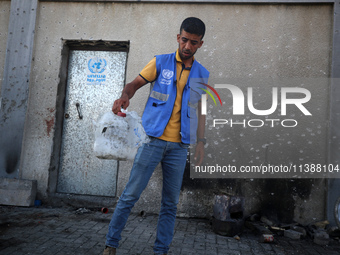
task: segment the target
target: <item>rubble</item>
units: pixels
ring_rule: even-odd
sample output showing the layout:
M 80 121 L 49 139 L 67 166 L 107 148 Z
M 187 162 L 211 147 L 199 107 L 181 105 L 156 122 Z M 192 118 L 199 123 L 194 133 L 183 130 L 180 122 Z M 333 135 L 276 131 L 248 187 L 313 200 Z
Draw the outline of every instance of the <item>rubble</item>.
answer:
M 314 243 L 322 246 L 329 245 L 333 240 L 339 242 L 340 242 L 340 230 L 338 227 L 334 227 L 330 228 L 327 220 L 317 222 L 309 224 L 305 226 L 295 222 L 287 224 L 282 223 L 278 223 L 270 219 L 270 217 L 264 216 L 260 216 L 257 214 L 253 214 L 246 218 L 244 225 L 253 232 L 256 232 L 259 236 L 259 242 L 274 242 L 276 237 L 274 236 L 283 236 L 290 239 L 295 240 L 299 240 L 304 239 L 308 237 L 312 239 Z
M 275 226 L 275 223 L 267 218 L 268 217 L 262 216 L 260 219 L 260 221 L 264 223 L 269 226 Z
M 259 240 L 260 242 L 269 243 L 274 241 L 274 237 L 273 234 L 263 234 L 260 236 L 260 240 Z
M 245 224 L 245 226 L 253 231 L 258 232 L 260 235 L 259 242 L 273 242 L 274 240 L 274 236 L 272 232 L 260 222 L 256 222 L 246 221 Z
M 91 213 L 91 210 L 84 208 L 80 208 L 76 210 L 75 213 L 76 214 L 82 214 Z
M 290 239 L 299 240 L 303 234 L 300 232 L 290 229 L 286 230 L 284 230 L 284 236 L 290 238 Z
M 314 243 L 315 243 L 319 245 L 328 245 L 330 241 L 330 240 L 329 236 L 325 230 L 321 231 L 316 232 L 313 239 Z
M 325 229 L 328 224 L 329 226 L 329 221 L 325 220 L 327 221 L 322 221 L 314 223 L 313 225 L 317 228 L 321 229 Z
M 295 226 L 297 225 L 293 226 L 292 225 L 291 229 L 298 232 L 302 234 L 302 235 L 300 236 L 305 237 L 307 236 L 307 232 L 305 228 L 300 226 Z
M 322 222 L 318 222 L 311 224 L 308 225 L 307 228 L 308 235 L 313 239 L 313 242 L 319 245 L 328 245 L 330 241 L 330 237 L 325 228 L 330 223 L 327 221 L 320 221 Z
M 244 204 L 244 199 L 243 197 L 223 195 L 216 195 L 214 201 L 215 199 L 213 210 L 212 227 L 214 232 L 220 235 L 229 236 L 231 237 L 237 235 L 241 234 L 243 232 L 244 222 L 243 216 Z
M 238 241 L 240 241 L 242 239 L 237 235 L 236 234 L 233 238 Z
M 328 233 L 330 237 L 335 239 L 340 240 L 340 231 L 339 227 L 332 227 L 328 229 L 327 232 Z

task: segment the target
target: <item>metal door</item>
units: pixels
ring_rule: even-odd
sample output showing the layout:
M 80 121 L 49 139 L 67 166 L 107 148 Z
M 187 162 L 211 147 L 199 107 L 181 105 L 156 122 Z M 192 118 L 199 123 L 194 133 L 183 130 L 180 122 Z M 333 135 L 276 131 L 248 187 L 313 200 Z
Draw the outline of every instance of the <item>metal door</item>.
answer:
M 88 195 L 109 196 L 116 196 L 116 184 L 118 165 L 116 160 L 104 160 L 96 158 L 93 153 L 94 135 L 93 121 L 95 121 L 104 113 L 111 110 L 114 99 L 118 98 L 124 85 L 127 52 L 111 51 L 93 51 L 71 50 L 69 59 L 63 130 L 60 163 L 58 177 L 57 192 Z

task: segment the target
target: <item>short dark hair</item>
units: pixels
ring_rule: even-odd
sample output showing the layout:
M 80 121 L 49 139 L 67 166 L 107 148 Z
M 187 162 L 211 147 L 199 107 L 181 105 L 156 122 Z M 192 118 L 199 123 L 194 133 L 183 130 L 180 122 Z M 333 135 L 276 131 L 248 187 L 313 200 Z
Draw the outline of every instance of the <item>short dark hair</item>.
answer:
M 181 34 L 182 30 L 186 31 L 188 33 L 195 34 L 201 36 L 201 40 L 204 36 L 205 32 L 205 25 L 203 21 L 198 18 L 194 17 L 187 17 L 182 23 L 180 28 L 180 32 Z

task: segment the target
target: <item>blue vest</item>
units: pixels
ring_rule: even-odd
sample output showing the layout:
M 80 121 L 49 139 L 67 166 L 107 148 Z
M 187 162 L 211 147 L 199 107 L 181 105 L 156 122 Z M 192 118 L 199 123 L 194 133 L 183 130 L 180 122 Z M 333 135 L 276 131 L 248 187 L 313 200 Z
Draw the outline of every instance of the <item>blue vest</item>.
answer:
M 171 54 L 157 55 L 156 60 L 157 76 L 146 104 L 142 119 L 142 123 L 145 130 L 149 136 L 160 137 L 163 133 L 170 119 L 173 109 L 177 94 L 176 77 L 177 68 L 176 63 L 176 52 Z M 197 122 L 197 116 L 196 112 L 199 100 L 201 99 L 201 94 L 205 92 L 198 87 L 203 88 L 205 87 L 199 83 L 208 83 L 209 72 L 199 63 L 195 60 L 192 65 L 188 79 L 183 91 L 181 111 L 181 141 L 186 144 L 193 144 L 196 142 Z

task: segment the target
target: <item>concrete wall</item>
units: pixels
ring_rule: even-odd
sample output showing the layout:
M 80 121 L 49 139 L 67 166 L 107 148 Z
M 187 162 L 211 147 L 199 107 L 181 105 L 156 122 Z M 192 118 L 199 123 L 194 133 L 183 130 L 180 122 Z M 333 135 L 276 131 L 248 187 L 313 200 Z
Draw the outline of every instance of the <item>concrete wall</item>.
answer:
M 0 90 L 1 92 L 2 81 L 3 77 L 4 65 L 6 53 L 7 38 L 7 34 L 9 22 L 10 8 L 10 1 L 0 1 L 0 51 Z
M 205 21 L 207 29 L 203 47 L 197 53 L 196 58 L 211 71 L 210 84 L 226 82 L 231 79 L 242 77 L 302 77 L 325 78 L 330 76 L 330 57 L 332 34 L 332 5 L 281 5 L 191 4 L 112 3 L 90 3 L 40 2 L 38 11 L 31 77 L 29 102 L 22 159 L 22 178 L 38 180 L 38 196 L 47 199 L 50 157 L 52 150 L 54 131 L 49 125 L 54 120 L 61 59 L 62 39 L 89 40 L 130 41 L 127 70 L 127 81 L 131 81 L 155 54 L 174 52 L 177 48 L 176 35 L 182 20 L 189 16 L 196 16 Z M 296 220 L 308 222 L 313 219 L 324 219 L 324 180 L 264 180 L 260 179 L 248 180 L 191 180 L 186 172 L 178 215 L 203 217 L 211 214 L 214 193 L 228 193 L 246 196 L 246 214 L 254 212 L 270 213 L 282 221 Z M 216 154 L 212 142 L 221 140 L 220 136 L 231 139 L 231 146 L 238 144 L 243 148 L 241 153 L 236 151 L 238 163 L 242 163 L 242 155 L 247 159 L 257 157 L 246 147 L 253 146 L 261 148 L 268 132 L 258 132 L 257 137 L 250 142 L 240 136 L 241 130 L 234 130 L 233 133 L 227 132 L 211 137 L 207 148 L 210 154 Z M 157 169 L 142 197 L 135 207 L 136 211 L 142 210 L 153 212 L 158 212 L 161 190 L 161 171 Z M 311 139 L 316 146 L 307 148 L 310 154 L 322 163 L 326 162 L 327 127 L 322 125 Z M 328 88 L 313 86 L 312 93 L 318 96 L 316 111 L 317 117 L 326 124 L 328 117 Z M 142 113 L 142 107 L 147 97 L 149 87 L 138 90 L 129 109 Z M 122 162 L 119 169 L 118 194 L 122 192 L 130 171 L 131 163 Z M 288 147 L 280 147 L 281 159 L 290 158 L 292 153 Z M 301 135 L 300 131 L 290 134 L 293 140 Z M 254 135 L 248 130 L 244 134 L 247 139 Z M 10 6 L 7 2 L 0 2 L 6 9 Z M 282 200 L 284 193 L 286 200 Z

